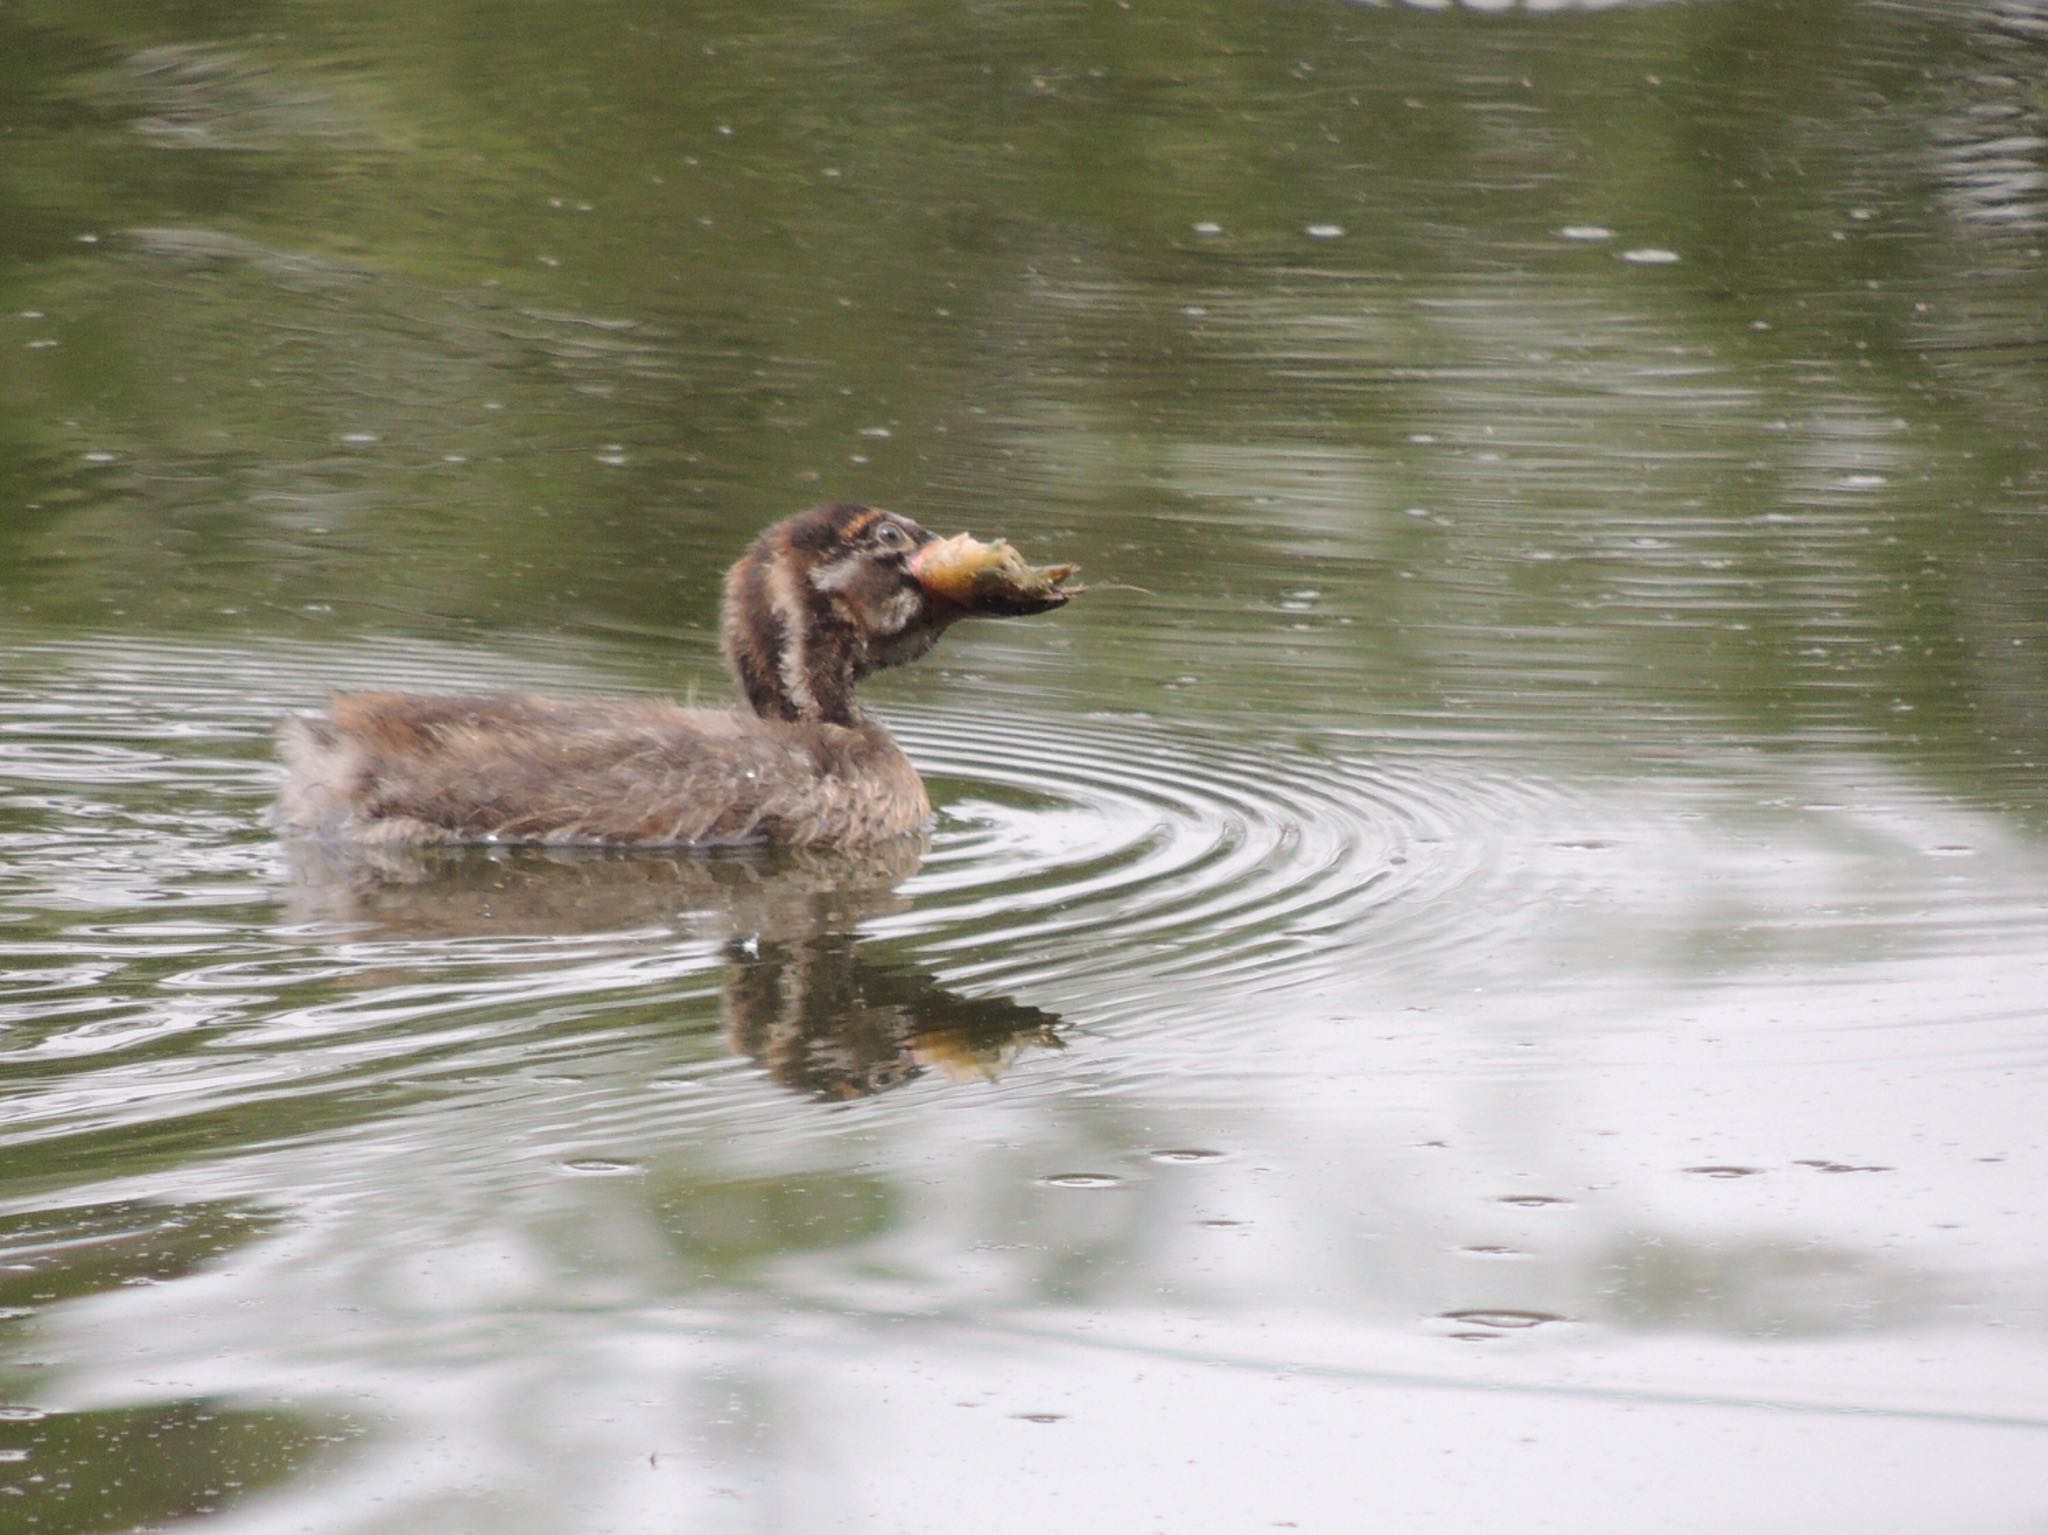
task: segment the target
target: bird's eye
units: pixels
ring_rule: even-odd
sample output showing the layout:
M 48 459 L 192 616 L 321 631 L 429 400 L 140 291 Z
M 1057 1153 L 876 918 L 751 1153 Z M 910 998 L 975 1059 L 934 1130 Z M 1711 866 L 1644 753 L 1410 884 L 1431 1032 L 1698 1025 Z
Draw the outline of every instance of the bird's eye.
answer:
M 901 548 L 907 544 L 908 537 L 902 528 L 891 522 L 884 521 L 878 524 L 875 536 L 877 543 L 884 548 Z

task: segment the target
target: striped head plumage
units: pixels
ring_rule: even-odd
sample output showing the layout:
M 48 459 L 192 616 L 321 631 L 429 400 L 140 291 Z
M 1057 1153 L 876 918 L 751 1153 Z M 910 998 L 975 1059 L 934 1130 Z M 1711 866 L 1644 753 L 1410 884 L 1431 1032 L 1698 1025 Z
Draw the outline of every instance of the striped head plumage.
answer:
M 764 530 L 727 575 L 722 616 L 724 654 L 750 707 L 763 718 L 851 725 L 859 718 L 853 688 L 874 670 L 909 662 L 924 654 L 964 610 L 933 595 L 918 578 L 915 561 L 918 551 L 937 542 L 936 536 L 911 519 L 877 508 L 841 502 L 812 509 Z

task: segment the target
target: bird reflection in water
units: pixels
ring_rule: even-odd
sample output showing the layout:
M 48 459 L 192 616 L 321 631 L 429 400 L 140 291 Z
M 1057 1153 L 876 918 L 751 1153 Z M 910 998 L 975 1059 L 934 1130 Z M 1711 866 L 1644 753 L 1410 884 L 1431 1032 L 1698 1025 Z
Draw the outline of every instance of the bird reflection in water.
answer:
M 1027 1048 L 1061 1048 L 1055 1015 L 1004 997 L 967 998 L 951 991 L 918 966 L 864 960 L 852 935 L 838 932 L 790 942 L 744 940 L 729 947 L 734 969 L 724 991 L 724 1013 L 729 1043 L 764 1066 L 776 1082 L 824 1100 L 851 1099 L 887 1090 L 935 1068 L 954 1080 L 992 1079 Z
M 712 852 L 541 848 L 475 849 L 345 847 L 295 840 L 284 844 L 293 877 L 286 904 L 295 922 L 341 923 L 408 940 L 519 938 L 601 933 L 646 934 L 653 943 L 687 937 L 719 943 L 729 968 L 721 1003 L 726 1040 L 785 1087 L 826 1102 L 868 1097 L 934 1071 L 954 1081 L 992 1079 L 1031 1049 L 1062 1049 L 1057 1015 L 1004 997 L 963 997 L 911 960 L 868 956 L 856 930 L 862 922 L 908 909 L 899 887 L 919 866 L 929 844 L 920 835 L 852 851 L 752 848 Z

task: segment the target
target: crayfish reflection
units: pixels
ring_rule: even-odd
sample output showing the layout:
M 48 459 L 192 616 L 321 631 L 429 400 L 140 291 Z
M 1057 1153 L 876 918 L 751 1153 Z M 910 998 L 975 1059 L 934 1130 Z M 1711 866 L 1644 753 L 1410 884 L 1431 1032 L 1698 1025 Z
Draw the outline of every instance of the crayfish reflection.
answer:
M 758 849 L 626 853 L 578 849 L 333 848 L 300 840 L 286 843 L 292 879 L 286 902 L 293 921 L 344 924 L 414 941 L 600 933 L 643 934 L 651 945 L 681 937 L 716 941 L 728 966 L 720 1007 L 726 1041 L 785 1087 L 828 1102 L 870 1096 L 934 1072 L 953 1080 L 992 1080 L 1025 1052 L 1062 1048 L 1057 1015 L 1004 997 L 962 996 L 913 961 L 874 953 L 857 934 L 859 924 L 909 907 L 898 887 L 920 866 L 927 843 L 908 837 L 885 847 L 836 854 Z

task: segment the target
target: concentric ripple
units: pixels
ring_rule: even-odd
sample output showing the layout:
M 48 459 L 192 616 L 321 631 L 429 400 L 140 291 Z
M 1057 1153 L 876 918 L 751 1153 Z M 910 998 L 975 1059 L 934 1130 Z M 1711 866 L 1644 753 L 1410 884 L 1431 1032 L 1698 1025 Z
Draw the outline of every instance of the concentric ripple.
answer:
M 1341 754 L 1313 740 L 1256 742 L 1196 732 L 1150 719 L 1089 716 L 1058 723 L 1007 714 L 950 712 L 900 721 L 899 734 L 930 780 L 942 820 L 931 858 L 907 888 L 913 910 L 877 926 L 920 934 L 923 952 L 961 960 L 953 975 L 1009 983 L 1034 975 L 1254 982 L 1260 991 L 1329 981 L 1383 955 L 1409 963 L 1468 945 L 1477 923 L 1560 893 L 1549 874 L 1531 884 L 1528 860 L 1500 857 L 1508 836 L 1530 847 L 1569 840 L 1578 810 L 1571 797 L 1537 779 L 1487 778 L 1438 758 Z M 1461 917 L 1441 907 L 1450 892 L 1462 890 Z M 1471 887 L 1491 879 L 1502 884 L 1495 901 Z
M 0 931 L 0 1048 L 19 1087 L 13 1135 L 127 1134 L 277 1098 L 409 1094 L 440 1073 L 527 1069 L 690 1016 L 743 1040 L 781 1039 L 771 1017 L 734 1030 L 728 945 L 785 956 L 776 987 L 810 986 L 806 1007 L 881 1005 L 928 1020 L 1003 997 L 1089 1025 L 1146 1020 L 1170 1000 L 1180 1028 L 1229 1028 L 1237 1000 L 1455 959 L 1479 931 L 1568 891 L 1573 872 L 1503 850 L 1564 839 L 1571 802 L 1539 781 L 1480 777 L 1445 760 L 1206 733 L 1139 716 L 1035 714 L 1028 702 L 887 711 L 931 783 L 941 816 L 925 859 L 808 860 L 795 869 L 743 854 L 507 859 L 479 851 L 389 877 L 324 874 L 263 829 L 276 775 L 268 737 L 280 713 L 316 702 L 327 686 L 373 680 L 429 689 L 523 686 L 602 693 L 607 682 L 557 658 L 362 644 L 343 653 L 105 642 L 19 650 L 0 696 L 0 886 L 13 916 Z M 729 1051 L 694 1047 L 678 1076 L 731 1067 Z
M 1961 932 L 2022 947 L 2037 941 L 2039 880 L 1989 829 L 1873 790 L 1866 764 L 1841 786 L 1805 785 L 1811 814 L 1752 837 L 1718 787 L 1607 782 L 1580 769 L 1569 788 L 1508 752 L 1316 735 L 1265 736 L 1137 715 L 1062 713 L 1022 690 L 884 711 L 929 780 L 940 815 L 929 847 L 862 859 L 673 854 L 508 855 L 479 849 L 403 869 L 323 872 L 263 826 L 277 776 L 268 737 L 280 713 L 315 702 L 329 683 L 618 691 L 563 656 L 359 644 L 340 654 L 109 642 L 16 651 L 0 702 L 0 1056 L 13 1092 L 3 1142 L 94 1136 L 107 1163 L 206 1138 L 217 1116 L 292 1103 L 291 1124 L 432 1092 L 447 1079 L 572 1078 L 606 1050 L 653 1078 L 760 1092 L 702 1094 L 705 1112 L 778 1112 L 775 1084 L 817 1095 L 868 1091 L 924 1073 L 983 1078 L 1061 1029 L 1224 1043 L 1273 1028 L 1273 1002 L 1339 1019 L 1560 984 L 1584 1007 L 1702 962 L 1701 932 L 1720 934 L 1739 977 L 1752 932 L 1818 973 L 1845 954 L 1939 952 Z M 1788 949 L 1783 914 L 1796 909 L 1806 955 Z

